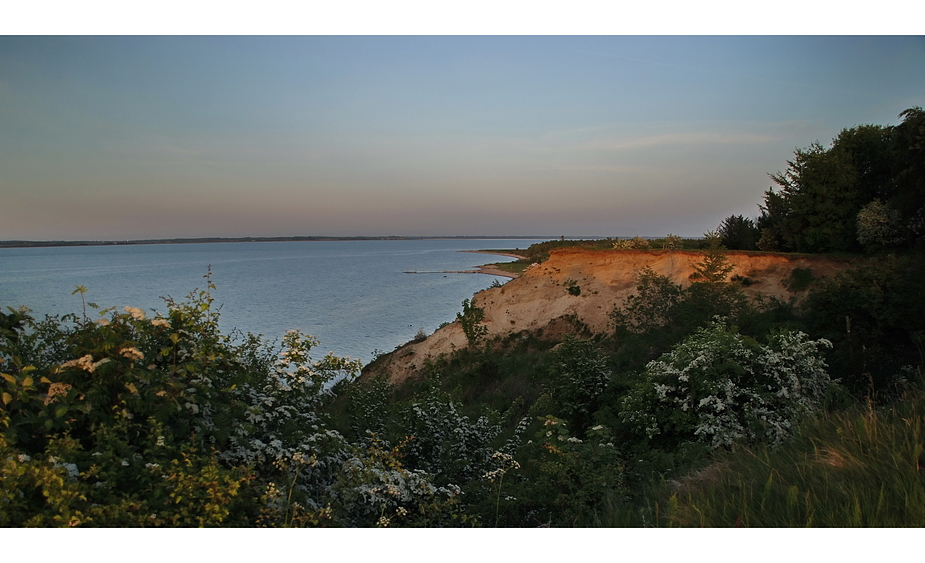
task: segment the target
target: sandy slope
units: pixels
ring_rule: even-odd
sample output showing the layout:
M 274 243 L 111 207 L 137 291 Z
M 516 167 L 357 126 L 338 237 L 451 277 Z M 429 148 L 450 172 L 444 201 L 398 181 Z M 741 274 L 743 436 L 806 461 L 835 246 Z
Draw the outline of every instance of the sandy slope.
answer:
M 565 249 L 552 252 L 547 262 L 529 267 L 523 275 L 499 287 L 482 291 L 473 296 L 473 302 L 484 310 L 489 339 L 528 330 L 550 340 L 559 340 L 576 329 L 570 319 L 577 319 L 595 333 L 608 332 L 609 313 L 629 295 L 635 293 L 636 273 L 645 266 L 685 287 L 690 285 L 693 265 L 703 261 L 703 253 L 694 251 L 636 250 L 593 251 L 576 249 Z M 795 268 L 811 268 L 815 277 L 827 277 L 846 267 L 849 263 L 828 258 L 730 251 L 727 258 L 735 267 L 731 275 L 746 276 L 757 282 L 744 290 L 750 297 L 759 295 L 788 300 L 793 296 L 783 284 Z M 423 342 L 409 344 L 395 351 L 372 369 L 365 370 L 363 378 L 384 372 L 394 384 L 421 373 L 426 360 L 466 346 L 466 339 L 458 323 L 454 322 L 437 331 Z M 566 288 L 567 280 L 574 280 L 582 290 L 579 296 L 571 295 Z

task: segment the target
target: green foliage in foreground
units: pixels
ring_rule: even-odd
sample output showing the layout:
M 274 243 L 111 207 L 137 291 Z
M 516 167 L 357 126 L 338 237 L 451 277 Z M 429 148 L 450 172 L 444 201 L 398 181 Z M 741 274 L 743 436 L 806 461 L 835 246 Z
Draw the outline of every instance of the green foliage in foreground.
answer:
M 276 348 L 255 337 L 221 335 L 208 290 L 191 294 L 185 302 L 167 301 L 168 314 L 150 319 L 141 309 L 103 310 L 94 322 L 85 315 L 36 320 L 17 310 L 0 316 L 0 526 L 603 526 L 921 525 L 922 390 L 909 384 L 921 370 L 916 348 L 924 329 L 919 298 L 924 261 L 915 257 L 878 259 L 822 281 L 802 272 L 792 281 L 806 286 L 805 305 L 747 301 L 738 282 L 726 281 L 728 261 L 717 243 L 704 254 L 699 279 L 685 289 L 647 269 L 639 273 L 637 293 L 613 313 L 614 334 L 549 342 L 526 332 L 493 342 L 480 330 L 473 345 L 430 363 L 430 377 L 393 387 L 381 380 L 353 382 L 358 364 L 331 356 L 313 361 L 314 339 L 291 331 Z M 881 376 L 826 365 L 846 366 L 859 342 L 866 358 L 879 358 Z M 838 410 L 847 400 L 829 373 L 873 399 L 866 409 Z M 462 315 L 482 329 L 477 307 L 467 301 Z
M 674 485 L 675 491 L 661 505 L 661 524 L 672 526 L 831 527 L 925 527 L 925 391 L 920 385 L 908 390 L 902 399 L 888 406 L 861 405 L 821 417 L 804 425 L 793 440 L 777 448 L 763 446 L 720 455 L 706 469 Z
M 290 526 L 294 525 L 387 526 L 397 519 L 404 525 L 435 525 L 454 522 L 457 486 L 436 487 L 426 471 L 406 469 L 401 462 L 403 442 L 392 444 L 374 436 L 351 442 L 329 427 L 323 409 L 334 397 L 328 386 L 334 380 L 354 377 L 360 363 L 330 355 L 314 361 L 309 354 L 317 341 L 293 331 L 285 335 L 281 348 L 272 349 L 256 337 L 246 336 L 240 342 L 220 333 L 208 290 L 193 293 L 185 303 L 168 300 L 168 315 L 149 319 L 143 310 L 127 306 L 124 313 L 104 309 L 95 322 L 74 316 L 36 321 L 20 310 L 4 316 L 0 334 L 0 477 L 0 526 Z

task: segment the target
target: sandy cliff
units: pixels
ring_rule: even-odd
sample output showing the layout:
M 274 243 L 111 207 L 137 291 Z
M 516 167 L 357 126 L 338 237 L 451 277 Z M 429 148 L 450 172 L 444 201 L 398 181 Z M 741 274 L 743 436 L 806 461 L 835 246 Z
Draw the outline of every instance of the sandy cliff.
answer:
M 637 271 L 647 266 L 685 287 L 691 284 L 692 267 L 703 260 L 703 254 L 695 251 L 631 250 L 596 251 L 565 249 L 552 252 L 548 261 L 531 267 L 521 276 L 499 287 L 481 291 L 474 296 L 473 303 L 484 309 L 489 338 L 503 337 L 525 330 L 537 333 L 544 338 L 556 340 L 575 329 L 570 319 L 577 319 L 595 333 L 608 332 L 609 316 L 614 307 L 635 291 Z M 846 267 L 849 263 L 828 258 L 730 251 L 727 258 L 735 267 L 731 274 L 748 277 L 755 282 L 743 290 L 750 296 L 762 295 L 787 300 L 793 297 L 784 284 L 795 268 L 810 268 L 815 277 L 827 277 Z M 364 378 L 383 371 L 394 384 L 421 372 L 426 360 L 467 346 L 466 339 L 457 321 L 435 332 L 424 341 L 404 346 L 364 373 Z M 566 283 L 573 279 L 580 289 L 580 295 L 570 295 Z

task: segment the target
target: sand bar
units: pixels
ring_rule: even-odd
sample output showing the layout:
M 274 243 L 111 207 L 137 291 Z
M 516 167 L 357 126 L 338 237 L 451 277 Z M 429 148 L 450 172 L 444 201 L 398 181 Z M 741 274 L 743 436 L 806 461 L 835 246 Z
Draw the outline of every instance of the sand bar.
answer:
M 518 274 L 499 269 L 495 263 L 478 266 L 478 273 L 514 279 L 520 276 Z M 487 254 L 512 257 L 518 259 L 525 259 L 525 256 L 509 252 L 485 250 L 465 250 L 464 252 Z

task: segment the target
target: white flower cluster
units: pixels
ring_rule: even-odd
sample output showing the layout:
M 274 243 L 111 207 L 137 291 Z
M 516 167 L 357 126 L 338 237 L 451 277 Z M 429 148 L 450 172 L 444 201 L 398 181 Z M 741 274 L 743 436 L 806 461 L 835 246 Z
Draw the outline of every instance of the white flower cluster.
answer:
M 688 433 L 716 448 L 728 446 L 737 441 L 763 439 L 771 443 L 778 443 L 790 436 L 798 420 L 819 407 L 828 388 L 834 383 L 825 370 L 826 366 L 821 356 L 821 349 L 832 346 L 826 339 L 812 341 L 802 332 L 786 331 L 775 335 L 763 346 L 715 322 L 688 338 L 669 353 L 647 364 L 644 383 L 624 401 L 624 419 L 642 429 L 650 438 L 667 433 Z
M 143 359 L 144 357 L 143 353 L 135 347 L 125 347 L 119 350 L 119 352 L 122 356 L 131 360 L 136 361 Z
M 501 479 L 506 473 L 512 470 L 520 469 L 520 464 L 510 455 L 500 451 L 492 454 L 491 458 L 498 466 L 494 469 L 483 474 L 483 478 L 484 478 L 491 482 L 494 482 Z
M 501 433 L 501 427 L 483 416 L 473 420 L 459 412 L 458 405 L 441 398 L 434 392 L 424 402 L 414 403 L 403 416 L 406 432 L 415 437 L 404 450 L 405 454 L 420 467 L 436 475 L 444 475 L 451 471 L 453 480 L 465 480 L 477 478 L 493 467 L 491 457 L 494 450 L 489 444 Z M 507 445 L 501 450 L 510 450 Z
M 382 462 L 377 455 L 358 451 L 340 466 L 340 479 L 338 484 L 329 488 L 326 495 L 338 497 L 340 505 L 351 505 L 355 516 L 382 514 L 392 512 L 398 517 L 408 516 L 411 512 L 407 507 L 430 503 L 435 500 L 456 497 L 460 492 L 459 486 L 451 485 L 437 487 L 432 482 L 432 476 L 421 470 L 407 470 L 400 466 Z M 383 516 L 390 523 L 389 517 Z
M 70 384 L 58 382 L 55 382 L 50 384 L 46 397 L 43 401 L 45 405 L 48 405 L 56 400 L 55 397 L 60 396 L 66 396 L 72 387 Z
M 91 354 L 87 354 L 81 358 L 67 361 L 60 365 L 61 368 L 77 367 L 92 374 L 100 365 L 110 362 L 109 358 L 104 358 L 96 362 L 93 362 L 93 358 Z
M 142 309 L 134 307 L 129 306 L 125 306 L 124 310 L 128 313 L 136 320 L 145 320 L 145 313 Z
M 66 463 L 60 460 L 53 456 L 52 456 L 47 460 L 56 468 L 63 468 L 67 472 L 69 481 L 77 480 L 76 479 L 79 475 L 79 471 L 77 465 L 73 463 Z

